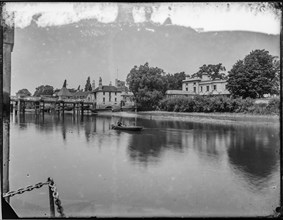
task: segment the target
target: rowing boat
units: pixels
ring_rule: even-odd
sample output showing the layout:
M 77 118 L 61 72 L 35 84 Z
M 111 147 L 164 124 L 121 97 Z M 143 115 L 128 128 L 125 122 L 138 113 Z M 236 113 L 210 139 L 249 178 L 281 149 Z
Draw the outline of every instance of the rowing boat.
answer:
M 112 123 L 112 129 L 117 130 L 133 131 L 139 131 L 143 129 L 143 127 L 139 126 L 123 126 L 125 125 L 120 126 L 114 125 Z

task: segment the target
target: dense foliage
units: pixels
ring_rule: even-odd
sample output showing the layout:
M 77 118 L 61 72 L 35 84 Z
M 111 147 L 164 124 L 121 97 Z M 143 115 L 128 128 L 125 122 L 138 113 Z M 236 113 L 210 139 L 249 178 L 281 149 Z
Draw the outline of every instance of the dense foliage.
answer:
M 140 65 L 139 67 L 135 66 L 133 67 L 128 75 L 126 80 L 130 90 L 132 91 L 135 97 L 137 104 L 138 110 L 153 110 L 157 108 L 160 100 L 164 98 L 165 92 L 169 89 L 182 90 L 182 82 L 185 78 L 185 73 L 183 72 L 172 74 L 165 74 L 164 70 L 160 68 L 156 67 L 150 67 L 148 63 L 143 64 L 145 65 Z
M 168 90 L 182 90 L 182 81 L 185 80 L 186 76 L 187 75 L 183 72 L 178 73 L 172 74 L 168 74 L 167 73 L 166 78 L 168 84 L 167 86 Z
M 167 82 L 165 74 L 163 70 L 157 67 L 149 67 L 148 62 L 143 65 L 138 66 L 140 67 L 134 66 L 128 75 L 126 80 L 130 90 L 132 91 L 135 97 L 137 104 L 138 110 L 147 110 L 156 109 L 159 102 L 163 97 L 167 89 Z
M 37 87 L 35 92 L 33 96 L 40 97 L 42 95 L 53 95 L 54 91 L 53 90 L 53 86 L 47 85 L 42 85 L 38 87 Z
M 31 93 L 27 90 L 29 89 L 24 89 L 26 88 L 19 90 L 16 94 L 18 95 L 31 96 Z
M 279 98 L 274 98 L 270 100 L 268 104 L 262 103 L 256 104 L 254 99 L 249 98 L 245 99 L 239 98 L 232 98 L 224 96 L 197 96 L 195 97 L 182 97 L 166 98 L 160 101 L 160 105 L 159 106 L 161 110 L 177 112 L 226 112 L 243 113 L 266 114 L 279 114 L 280 102 Z
M 67 87 L 67 80 L 65 79 L 62 87 L 65 88 Z
M 222 67 L 222 63 L 220 63 L 215 65 L 211 64 L 207 65 L 205 64 L 199 68 L 199 71 L 193 74 L 192 77 L 197 77 L 202 78 L 203 73 L 207 73 L 209 77 L 213 80 L 217 78 L 221 79 L 225 79 L 228 77 L 223 73 L 227 70 L 226 69 L 223 65 Z
M 85 91 L 92 91 L 92 85 L 91 87 L 90 77 L 88 77 L 86 83 L 84 92 Z
M 252 98 L 261 98 L 265 94 L 279 94 L 279 61 L 274 56 L 270 55 L 268 51 L 262 50 L 253 51 L 242 60 L 237 61 L 236 63 L 229 72 L 229 77 L 227 81 L 227 88 L 233 96 L 237 96 L 245 98 L 249 97 Z

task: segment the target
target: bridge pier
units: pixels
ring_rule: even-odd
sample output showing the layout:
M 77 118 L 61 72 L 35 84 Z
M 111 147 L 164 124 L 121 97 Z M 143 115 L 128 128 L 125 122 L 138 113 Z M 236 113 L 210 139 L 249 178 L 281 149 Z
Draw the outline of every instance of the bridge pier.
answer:
M 45 104 L 43 100 L 41 101 L 42 105 L 42 108 L 41 108 L 43 116 L 45 112 Z
M 81 114 L 83 117 L 84 113 L 84 104 L 85 103 L 81 102 Z
M 17 105 L 17 113 L 20 114 L 21 110 L 21 102 L 19 98 Z
M 73 116 L 75 116 L 76 107 L 76 103 L 73 103 Z
M 61 107 L 62 111 L 63 112 L 61 112 L 64 116 L 65 104 L 64 102 L 60 103 L 62 104 L 62 109 Z
M 35 114 L 39 114 L 40 112 L 40 102 L 35 102 Z

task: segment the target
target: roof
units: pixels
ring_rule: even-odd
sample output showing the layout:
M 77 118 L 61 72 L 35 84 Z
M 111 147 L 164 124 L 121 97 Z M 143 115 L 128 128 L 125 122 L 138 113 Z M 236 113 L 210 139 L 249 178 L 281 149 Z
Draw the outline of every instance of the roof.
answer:
M 123 92 L 122 91 L 121 96 L 133 96 L 135 95 L 131 92 Z
M 172 94 L 177 95 L 195 95 L 195 93 L 187 92 L 189 91 L 177 90 L 167 90 L 166 93 L 167 95 L 171 94 L 169 95 L 174 95 Z
M 118 87 L 112 86 L 108 85 L 110 86 L 102 86 L 102 88 L 101 90 L 98 86 L 93 92 L 100 92 L 98 91 L 105 92 L 121 92 L 121 89 L 116 88 Z
M 87 97 L 86 96 L 92 92 L 89 91 L 75 91 L 77 92 L 73 93 L 73 96 L 79 96 L 79 97 L 83 96 Z
M 183 82 L 196 81 L 201 81 L 201 79 L 197 77 L 189 79 L 188 79 L 181 81 Z
M 57 96 L 73 96 L 73 94 L 69 92 L 69 90 L 67 88 L 63 87 L 61 89 L 57 94 Z
M 228 81 L 224 80 L 205 80 L 207 81 L 202 81 L 198 84 L 200 85 L 211 84 L 221 83 L 225 83 Z

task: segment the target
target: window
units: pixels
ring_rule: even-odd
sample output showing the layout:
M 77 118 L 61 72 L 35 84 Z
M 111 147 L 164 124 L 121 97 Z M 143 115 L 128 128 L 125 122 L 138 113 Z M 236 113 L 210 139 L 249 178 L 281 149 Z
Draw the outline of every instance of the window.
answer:
M 105 104 L 105 97 L 103 97 L 103 104 Z
M 201 85 L 200 89 L 202 93 L 203 90 L 203 87 Z
M 186 86 L 188 86 L 188 83 L 186 83 Z
M 218 89 L 217 88 L 216 84 L 215 86 L 214 84 L 214 90 Z
M 103 92 L 103 95 L 105 95 L 105 92 Z
M 115 92 L 115 97 L 117 94 L 117 92 Z
M 205 87 L 207 88 L 207 91 L 209 91 L 209 86 Z
M 188 88 L 186 88 L 186 91 L 188 91 Z
M 115 102 L 117 102 L 117 98 L 115 98 Z
M 194 85 L 196 85 L 196 82 L 194 82 Z
M 196 87 L 194 87 L 194 93 L 196 93 Z

